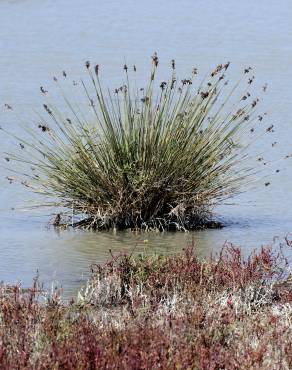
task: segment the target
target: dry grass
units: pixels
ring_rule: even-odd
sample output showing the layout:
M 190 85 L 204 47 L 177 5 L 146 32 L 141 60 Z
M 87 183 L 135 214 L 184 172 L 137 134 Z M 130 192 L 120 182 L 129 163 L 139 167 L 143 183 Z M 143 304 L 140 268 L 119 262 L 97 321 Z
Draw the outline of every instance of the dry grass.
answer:
M 240 249 L 228 244 L 219 256 L 203 261 L 198 259 L 191 248 L 178 256 L 132 257 L 120 254 L 104 266 L 93 266 L 92 276 L 85 287 L 79 292 L 78 300 L 67 305 L 61 302 L 57 294 L 41 303 L 37 283 L 28 291 L 23 292 L 19 286 L 13 287 L 2 286 L 0 292 L 0 361 L 2 369 L 159 369 L 292 369 L 292 297 L 291 282 L 287 274 L 287 265 L 281 254 L 276 255 L 268 248 L 263 248 L 259 253 L 251 255 L 247 260 L 243 258 Z

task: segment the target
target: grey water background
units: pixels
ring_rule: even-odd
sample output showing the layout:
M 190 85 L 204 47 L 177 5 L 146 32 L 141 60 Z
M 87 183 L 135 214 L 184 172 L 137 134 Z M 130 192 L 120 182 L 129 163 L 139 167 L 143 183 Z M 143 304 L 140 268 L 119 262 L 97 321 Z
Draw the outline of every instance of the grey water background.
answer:
M 18 122 L 4 110 L 4 104 L 8 103 L 15 107 L 20 114 L 34 120 L 33 110 L 41 107 L 40 86 L 48 86 L 54 75 L 60 76 L 65 69 L 72 80 L 79 80 L 84 74 L 84 61 L 89 60 L 102 66 L 103 75 L 110 86 L 120 80 L 123 62 L 137 65 L 142 76 L 149 71 L 150 56 L 156 50 L 159 54 L 161 69 L 168 68 L 171 59 L 175 58 L 182 75 L 196 66 L 203 74 L 219 63 L 232 61 L 234 81 L 245 66 L 252 65 L 259 85 L 268 82 L 268 92 L 265 98 L 263 109 L 267 111 L 269 122 L 275 125 L 275 132 L 259 141 L 257 150 L 266 157 L 273 157 L 271 143 L 276 140 L 275 158 L 283 158 L 292 151 L 291 139 L 292 135 L 292 2 L 288 0 L 247 0 L 243 1 L 187 0 L 136 1 L 60 0 L 55 1 L 17 0 L 0 0 L 0 125 L 19 134 Z M 176 252 L 194 241 L 200 254 L 206 255 L 219 249 L 226 240 L 243 247 L 246 253 L 263 245 L 272 243 L 275 236 L 277 245 L 292 229 L 292 159 L 280 160 L 260 179 L 256 188 L 231 201 L 232 205 L 221 206 L 215 210 L 218 217 L 226 222 L 226 227 L 219 230 L 207 230 L 190 233 L 138 234 L 129 233 L 56 232 L 47 227 L 50 216 L 49 211 L 33 212 L 26 207 L 30 195 L 24 188 L 8 183 L 4 159 L 0 169 L 0 280 L 7 282 L 21 281 L 27 287 L 38 269 L 47 286 L 55 279 L 63 286 L 67 295 L 73 294 L 87 274 L 91 263 L 102 262 L 109 258 L 109 249 L 116 253 L 122 250 L 130 250 L 136 245 L 136 251 L 169 253 Z M 1 133 L 0 138 L 1 153 L 11 149 L 11 140 Z M 271 186 L 265 187 L 265 182 L 270 182 Z

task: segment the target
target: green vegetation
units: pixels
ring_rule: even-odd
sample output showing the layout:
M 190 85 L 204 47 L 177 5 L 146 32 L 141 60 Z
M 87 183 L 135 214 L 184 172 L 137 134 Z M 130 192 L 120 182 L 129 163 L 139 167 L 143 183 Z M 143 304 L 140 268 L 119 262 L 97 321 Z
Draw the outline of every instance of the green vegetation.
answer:
M 158 58 L 154 53 L 150 76 L 145 88 L 138 88 L 132 75 L 137 73 L 135 66 L 132 72 L 125 64 L 126 83 L 112 93 L 101 86 L 99 65 L 92 69 L 89 62 L 85 63 L 89 74 L 89 83 L 81 82 L 87 100 L 85 113 L 83 104 L 75 104 L 63 94 L 66 109 L 47 102 L 44 106 L 46 117 L 40 114 L 36 125 L 29 124 L 26 128 L 25 139 L 20 138 L 20 153 L 14 153 L 8 158 L 27 164 L 22 184 L 48 197 L 49 204 L 62 207 L 62 217 L 58 216 L 53 224 L 70 225 L 95 229 L 114 228 L 160 229 L 191 229 L 207 226 L 217 226 L 212 221 L 212 210 L 214 206 L 241 191 L 250 180 L 253 169 L 247 158 L 246 149 L 253 139 L 251 122 L 263 118 L 255 113 L 258 99 L 251 98 L 250 90 L 254 77 L 250 75 L 251 68 L 244 70 L 244 82 L 230 89 L 225 76 L 229 63 L 217 67 L 209 77 L 197 84 L 197 70 L 193 69 L 191 78 L 179 80 L 176 74 L 175 60 L 171 64 L 171 74 L 169 80 L 160 82 L 157 78 Z M 49 93 L 41 86 L 41 91 L 49 101 Z M 238 89 L 243 83 L 243 92 Z
M 235 370 L 240 369 L 292 369 L 292 304 L 291 279 L 288 274 L 289 269 L 284 258 L 269 248 L 265 248 L 245 259 L 238 248 L 227 244 L 218 256 L 204 261 L 198 259 L 192 248 L 187 248 L 184 253 L 175 256 L 133 257 L 126 255 L 115 256 L 107 264 L 92 266 L 92 276 L 79 294 L 76 302 L 63 303 L 58 292 L 49 296 L 38 287 L 37 279 L 31 289 L 22 290 L 20 286 L 0 285 L 0 357 L 1 369 L 184 369 L 214 370 L 219 369 Z

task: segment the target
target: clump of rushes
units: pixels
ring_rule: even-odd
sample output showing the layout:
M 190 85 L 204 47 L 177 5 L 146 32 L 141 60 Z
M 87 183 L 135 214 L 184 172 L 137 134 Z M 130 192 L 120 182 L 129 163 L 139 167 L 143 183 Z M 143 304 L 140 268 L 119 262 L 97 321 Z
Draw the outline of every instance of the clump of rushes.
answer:
M 254 121 L 259 119 L 256 111 L 258 100 L 251 97 L 250 88 L 254 78 L 249 67 L 243 71 L 243 81 L 230 89 L 225 77 L 229 64 L 220 65 L 200 83 L 196 83 L 198 71 L 194 68 L 190 77 L 181 80 L 177 77 L 175 61 L 171 61 L 171 75 L 168 81 L 158 81 L 157 74 L 159 61 L 156 52 L 152 58 L 152 68 L 146 88 L 137 88 L 131 74 L 138 74 L 137 69 L 124 66 L 125 84 L 111 92 L 105 89 L 100 81 L 100 68 L 86 61 L 86 68 L 89 74 L 89 83 L 81 82 L 87 101 L 86 107 L 93 114 L 89 120 L 82 110 L 82 104 L 76 106 L 63 94 L 68 116 L 61 113 L 57 106 L 48 101 L 49 92 L 41 86 L 41 92 L 47 100 L 44 105 L 45 117 L 41 114 L 35 128 L 27 127 L 28 140 L 21 140 L 20 154 L 13 153 L 8 158 L 18 160 L 28 165 L 23 184 L 52 199 L 51 204 L 60 206 L 70 211 L 58 216 L 55 225 L 68 225 L 96 229 L 174 229 L 185 230 L 220 225 L 212 220 L 212 211 L 214 206 L 241 191 L 250 180 L 253 169 L 248 163 L 246 149 L 254 139 Z M 64 70 L 62 78 L 68 78 Z M 55 76 L 54 81 L 60 86 Z

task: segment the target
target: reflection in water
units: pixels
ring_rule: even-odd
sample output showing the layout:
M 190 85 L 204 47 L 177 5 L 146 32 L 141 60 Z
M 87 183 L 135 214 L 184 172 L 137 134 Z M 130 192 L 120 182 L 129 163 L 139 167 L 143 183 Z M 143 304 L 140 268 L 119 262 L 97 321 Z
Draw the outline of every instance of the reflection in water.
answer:
M 292 98 L 291 82 L 292 78 L 291 60 L 292 56 L 292 4 L 290 0 L 272 0 L 268 2 L 248 0 L 241 2 L 230 0 L 219 2 L 215 0 L 150 1 L 141 3 L 130 0 L 121 1 L 113 0 L 103 2 L 74 0 L 63 0 L 53 3 L 48 0 L 37 2 L 31 0 L 21 1 L 0 1 L 1 36 L 0 41 L 1 60 L 0 67 L 0 108 L 9 103 L 32 123 L 36 123 L 31 112 L 41 104 L 39 90 L 41 85 L 50 91 L 53 75 L 60 75 L 64 68 L 72 80 L 78 81 L 82 74 L 82 63 L 88 59 L 101 64 L 107 84 L 115 86 L 120 83 L 121 71 L 118 67 L 126 61 L 139 66 L 137 73 L 141 79 L 148 71 L 150 55 L 157 49 L 160 57 L 162 69 L 167 67 L 172 57 L 176 58 L 178 70 L 182 76 L 193 67 L 198 67 L 202 77 L 214 65 L 230 60 L 234 66 L 232 78 L 236 81 L 243 68 L 249 65 L 254 67 L 258 83 L 264 85 L 267 81 L 269 90 L 262 108 L 269 113 L 271 124 L 275 124 L 276 132 L 258 144 L 258 151 L 265 157 L 271 157 L 271 143 L 277 141 L 277 155 L 283 158 L 291 146 L 292 124 L 291 102 Z M 3 165 L 0 169 L 0 279 L 11 282 L 20 279 L 25 285 L 29 285 L 36 270 L 40 270 L 41 278 L 48 283 L 54 279 L 62 283 L 68 295 L 76 289 L 91 263 L 105 261 L 109 256 L 109 248 L 116 254 L 122 249 L 148 253 L 156 252 L 171 253 L 182 249 L 194 239 L 199 253 L 205 255 L 219 248 L 227 240 L 243 246 L 246 252 L 272 241 L 275 235 L 281 238 L 291 231 L 292 219 L 292 159 L 277 162 L 272 174 L 259 183 L 259 187 L 237 198 L 235 206 L 222 206 L 215 211 L 227 218 L 227 227 L 221 230 L 208 230 L 191 233 L 148 234 L 63 232 L 58 235 L 45 227 L 50 215 L 45 210 L 40 216 L 32 215 L 30 211 L 18 211 L 17 206 L 23 206 L 30 196 L 24 189 L 9 184 L 3 179 L 8 175 Z M 17 121 L 1 109 L 0 114 L 0 126 L 8 126 L 18 133 Z M 1 153 L 10 147 L 10 139 L 0 134 Z M 264 187 L 264 182 L 272 182 L 269 187 Z
M 53 281 L 63 286 L 66 298 L 74 293 L 88 275 L 90 264 L 95 263 L 103 263 L 111 258 L 110 250 L 115 255 L 121 252 L 150 254 L 157 253 L 170 254 L 177 253 L 187 246 L 194 245 L 198 254 L 203 257 L 217 251 L 233 234 L 233 239 L 236 244 L 244 246 L 246 255 L 260 245 L 254 243 L 254 235 L 260 227 L 265 236 L 261 238 L 266 243 L 271 243 L 274 234 L 269 231 L 269 224 L 260 226 L 255 221 L 254 226 L 241 222 L 237 224 L 231 224 L 224 229 L 212 230 L 205 230 L 188 233 L 179 232 L 175 233 L 133 233 L 128 231 L 122 232 L 102 232 L 68 231 L 56 232 L 52 230 L 40 228 L 39 224 L 35 223 L 31 225 L 23 224 L 17 224 L 19 228 L 16 233 L 10 233 L 8 238 L 7 233 L 13 231 L 15 227 L 6 230 L 0 229 L 2 238 L 6 237 L 10 243 L 8 248 L 1 248 L 1 257 L 0 274 L 2 281 L 13 282 L 20 279 L 24 285 L 29 285 L 38 269 L 40 273 L 40 279 L 45 282 L 48 288 Z M 282 223 L 278 225 L 278 230 L 282 232 L 285 228 Z M 289 231 L 286 224 L 286 231 Z M 21 234 L 21 241 L 18 235 Z

